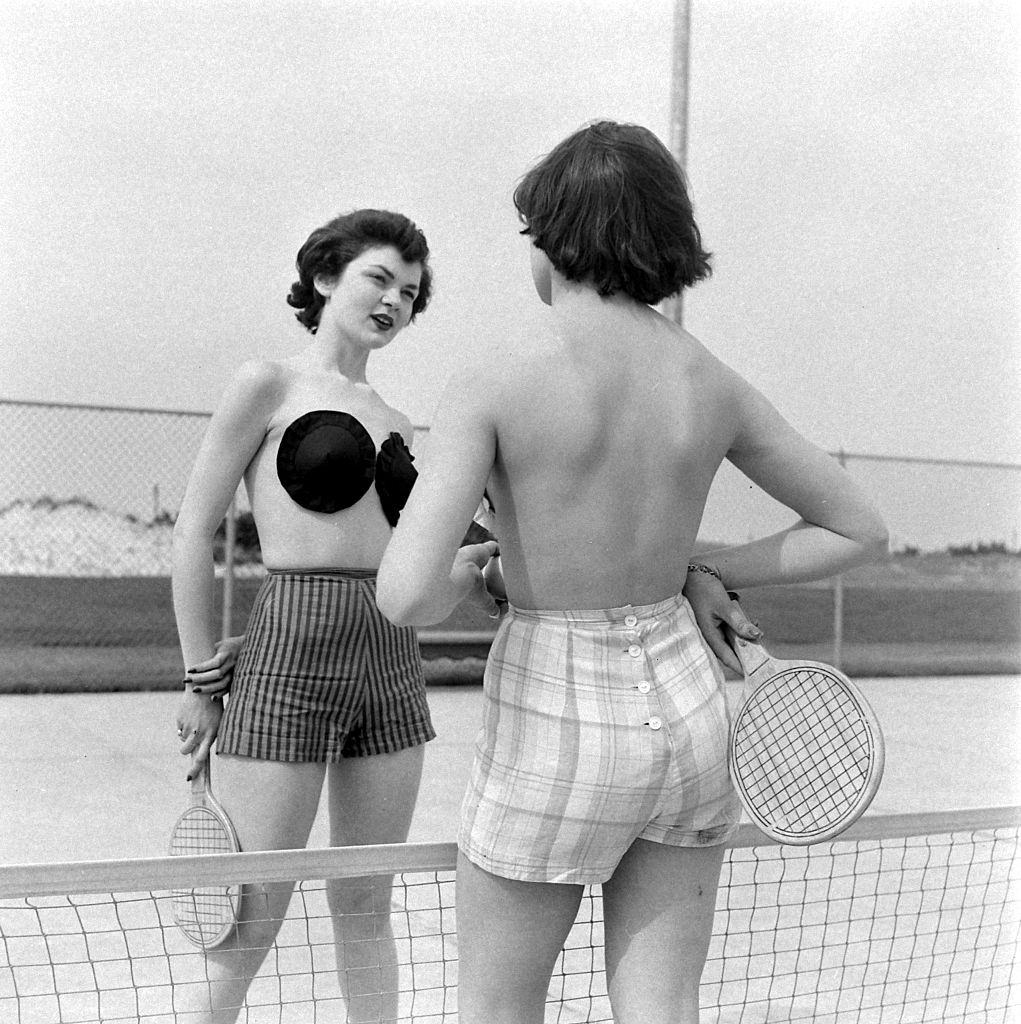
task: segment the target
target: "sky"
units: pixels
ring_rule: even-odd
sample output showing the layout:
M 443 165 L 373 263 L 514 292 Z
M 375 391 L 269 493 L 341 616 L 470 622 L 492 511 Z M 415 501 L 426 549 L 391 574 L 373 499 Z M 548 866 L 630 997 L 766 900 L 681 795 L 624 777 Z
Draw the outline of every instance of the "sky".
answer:
M 436 295 L 429 309 L 369 366 L 370 379 L 390 402 L 427 426 L 445 377 L 464 359 L 510 347 L 544 326 L 510 196 L 527 167 L 578 126 L 598 117 L 642 123 L 669 142 L 675 0 L 356 0 L 305 2 L 6 1 L 0 8 L 0 214 L 4 242 L 0 259 L 0 398 L 210 411 L 239 362 L 288 356 L 307 341 L 285 301 L 297 250 L 312 229 L 339 212 L 369 205 L 400 209 L 426 230 L 432 252 Z M 1021 260 L 1021 17 L 1010 0 L 691 0 L 687 173 L 704 242 L 714 254 L 714 275 L 684 298 L 684 326 L 764 392 L 797 427 L 826 448 L 888 455 L 1021 462 Z

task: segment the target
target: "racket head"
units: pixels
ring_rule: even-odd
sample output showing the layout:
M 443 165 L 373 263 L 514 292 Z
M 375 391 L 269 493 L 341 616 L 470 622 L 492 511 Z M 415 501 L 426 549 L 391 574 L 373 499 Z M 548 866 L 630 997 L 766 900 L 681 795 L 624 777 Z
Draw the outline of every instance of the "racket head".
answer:
M 235 830 L 222 807 L 212 794 L 209 760 L 192 780 L 192 802 L 178 818 L 171 832 L 169 852 L 173 857 L 238 852 L 240 848 Z M 194 945 L 207 950 L 221 945 L 235 929 L 241 901 L 241 887 L 238 882 L 226 885 L 208 886 L 173 891 L 171 897 L 171 913 L 177 925 Z
M 751 686 L 732 724 L 729 758 L 731 774 L 740 799 L 753 823 L 770 838 L 791 845 L 807 845 L 831 840 L 857 820 L 869 806 L 881 782 L 885 761 L 885 746 L 878 720 L 861 691 L 833 666 L 811 661 L 780 662 L 769 657 L 759 645 L 748 645 L 761 648 L 748 662 L 742 657 Z

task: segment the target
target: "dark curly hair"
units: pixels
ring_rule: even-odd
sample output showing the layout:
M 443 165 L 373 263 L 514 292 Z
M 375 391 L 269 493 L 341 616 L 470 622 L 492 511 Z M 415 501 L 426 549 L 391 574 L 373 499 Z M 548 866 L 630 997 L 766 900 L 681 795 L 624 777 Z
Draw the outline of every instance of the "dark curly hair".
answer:
M 641 302 L 652 305 L 711 275 L 710 253 L 703 250 L 681 166 L 653 133 L 638 125 L 602 121 L 588 125 L 561 142 L 522 178 L 512 196 L 526 234 L 549 258 L 553 266 L 570 281 L 589 281 L 602 296 L 622 292 Z
M 408 263 L 419 262 L 422 267 L 419 289 L 412 306 L 411 321 L 428 306 L 431 291 L 432 275 L 428 264 L 429 250 L 425 236 L 411 220 L 398 213 L 373 209 L 360 209 L 337 217 L 312 232 L 299 251 L 296 260 L 299 280 L 293 283 L 286 300 L 289 305 L 297 309 L 296 317 L 312 334 L 316 332 L 325 299 L 313 286 L 316 275 L 335 277 L 342 273 L 349 263 L 367 249 L 377 246 L 392 245 Z

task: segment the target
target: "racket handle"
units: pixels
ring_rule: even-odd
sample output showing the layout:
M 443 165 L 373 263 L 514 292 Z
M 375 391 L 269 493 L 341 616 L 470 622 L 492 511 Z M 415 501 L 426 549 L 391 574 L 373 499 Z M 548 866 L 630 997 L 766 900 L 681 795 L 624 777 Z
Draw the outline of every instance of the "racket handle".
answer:
M 193 798 L 198 798 L 203 797 L 211 789 L 210 766 L 210 761 L 208 755 L 206 760 L 194 773 L 191 780 L 191 791 Z

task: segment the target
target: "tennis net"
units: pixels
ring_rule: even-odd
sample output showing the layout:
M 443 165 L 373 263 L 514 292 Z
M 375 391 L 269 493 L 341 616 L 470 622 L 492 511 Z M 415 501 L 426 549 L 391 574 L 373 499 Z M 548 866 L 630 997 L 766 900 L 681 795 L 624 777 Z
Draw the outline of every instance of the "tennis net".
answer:
M 777 847 L 750 826 L 743 826 L 725 860 L 714 933 L 702 985 L 703 1020 L 715 1024 L 765 1024 L 769 1022 L 1003 1022 L 1016 1021 L 1021 1002 L 1017 949 L 1021 922 L 1021 870 L 1018 853 L 1021 807 L 865 818 L 836 840 L 810 847 Z M 324 878 L 371 878 L 397 873 L 390 905 L 397 957 L 398 1020 L 426 1024 L 456 1020 L 456 953 L 453 843 L 408 845 L 0 867 L 0 1020 L 11 1024 L 174 1023 L 175 992 L 204 982 L 206 959 L 174 925 L 170 910 L 173 890 L 242 882 L 251 887 L 284 881 L 297 882 L 286 919 L 238 1018 L 248 1024 L 298 1024 L 346 1020 Z M 602 968 L 602 921 L 599 888 L 587 892 L 550 987 L 546 1020 L 559 1023 L 612 1021 Z

